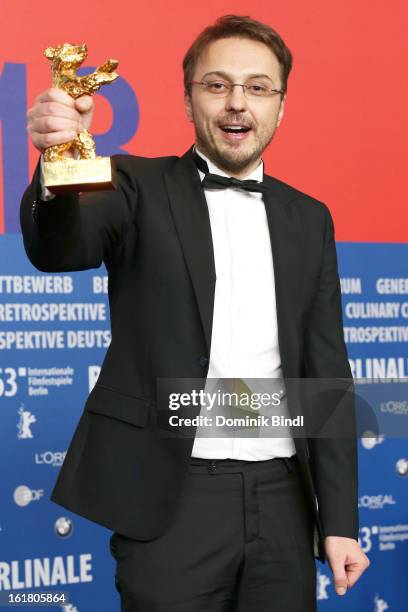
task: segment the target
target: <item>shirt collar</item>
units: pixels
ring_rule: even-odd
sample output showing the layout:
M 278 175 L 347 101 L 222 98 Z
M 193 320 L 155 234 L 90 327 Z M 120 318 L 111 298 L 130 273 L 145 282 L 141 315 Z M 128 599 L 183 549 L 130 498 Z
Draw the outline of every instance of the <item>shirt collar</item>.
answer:
M 204 159 L 207 163 L 208 167 L 210 173 L 218 174 L 222 176 L 229 177 L 230 175 L 226 173 L 219 168 L 210 160 L 194 145 L 194 149 L 198 155 Z M 244 180 L 255 180 L 261 182 L 263 181 L 264 173 L 264 165 L 262 159 L 260 163 L 251 173 L 244 177 Z M 200 176 L 202 179 L 204 175 L 199 169 Z

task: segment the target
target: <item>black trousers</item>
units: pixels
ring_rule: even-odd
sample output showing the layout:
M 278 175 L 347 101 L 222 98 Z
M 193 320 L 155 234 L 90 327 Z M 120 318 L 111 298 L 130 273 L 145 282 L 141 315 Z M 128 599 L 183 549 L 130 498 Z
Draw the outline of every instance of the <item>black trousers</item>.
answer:
M 316 612 L 316 568 L 313 553 L 313 520 L 304 494 L 295 456 L 289 459 L 276 459 L 252 462 L 233 460 L 217 460 L 191 459 L 184 489 L 174 521 L 164 535 L 149 541 L 136 541 L 116 533 L 112 535 L 110 542 L 111 553 L 116 561 L 115 583 L 121 599 L 121 612 Z

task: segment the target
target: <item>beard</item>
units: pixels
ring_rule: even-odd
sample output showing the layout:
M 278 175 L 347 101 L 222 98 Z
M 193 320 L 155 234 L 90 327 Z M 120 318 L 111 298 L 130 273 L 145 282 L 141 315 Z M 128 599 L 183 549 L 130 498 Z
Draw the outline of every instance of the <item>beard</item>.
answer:
M 263 152 L 271 142 L 275 132 L 275 127 L 271 132 L 256 134 L 253 127 L 250 136 L 252 140 L 251 144 L 244 142 L 231 143 L 218 141 L 210 130 L 206 130 L 195 124 L 196 143 L 201 152 L 214 163 L 219 168 L 223 171 L 230 174 L 238 174 L 244 172 L 246 168 L 252 167 L 255 162 L 260 159 Z M 234 120 L 239 122 L 239 119 Z

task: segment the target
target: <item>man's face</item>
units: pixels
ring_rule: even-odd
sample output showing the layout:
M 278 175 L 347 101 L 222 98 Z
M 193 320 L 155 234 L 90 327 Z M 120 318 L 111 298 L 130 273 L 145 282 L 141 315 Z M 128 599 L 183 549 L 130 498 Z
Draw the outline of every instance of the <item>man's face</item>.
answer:
M 185 104 L 188 117 L 195 124 L 196 142 L 199 149 L 220 168 L 227 172 L 237 174 L 249 172 L 258 165 L 262 153 L 270 142 L 283 116 L 284 100 L 280 94 L 264 97 L 250 98 L 245 96 L 242 87 L 233 87 L 225 97 L 210 93 L 199 85 L 192 85 L 191 97 L 185 96 Z M 242 38 L 224 38 L 209 44 L 199 57 L 193 77 L 193 81 L 201 81 L 220 80 L 243 84 L 249 81 L 265 84 L 270 88 L 281 89 L 280 66 L 276 57 L 268 47 L 260 42 Z M 232 126 L 240 125 L 251 129 L 242 133 L 232 133 Z

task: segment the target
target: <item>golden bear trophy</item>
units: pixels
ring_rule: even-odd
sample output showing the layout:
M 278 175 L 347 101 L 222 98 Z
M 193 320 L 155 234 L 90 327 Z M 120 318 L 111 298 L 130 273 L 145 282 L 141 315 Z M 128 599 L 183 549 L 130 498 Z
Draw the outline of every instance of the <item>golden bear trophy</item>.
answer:
M 60 145 L 51 146 L 46 149 L 44 155 L 44 184 L 52 193 L 57 194 L 73 191 L 91 191 L 115 188 L 113 172 L 110 158 L 97 156 L 93 136 L 84 128 L 74 140 Z M 43 53 L 52 63 L 53 86 L 61 89 L 74 98 L 87 94 L 91 95 L 97 91 L 102 85 L 111 83 L 117 79 L 119 75 L 115 71 L 119 61 L 113 59 L 109 59 L 91 74 L 83 76 L 77 76 L 76 72 L 87 56 L 87 48 L 85 44 L 77 46 L 66 43 L 55 48 L 49 47 Z M 69 158 L 63 154 L 68 151 L 73 152 L 77 159 Z

